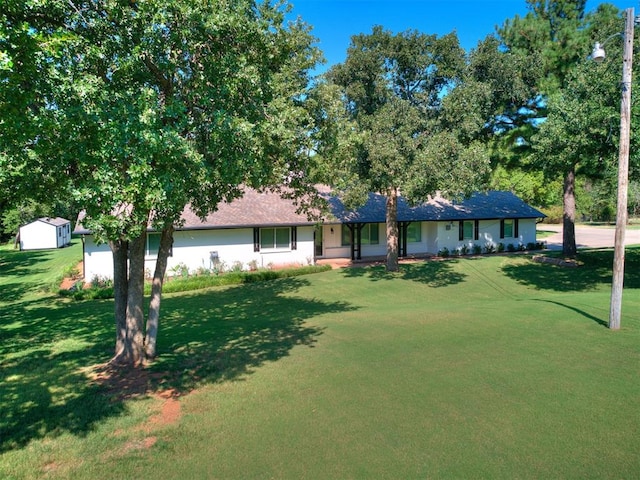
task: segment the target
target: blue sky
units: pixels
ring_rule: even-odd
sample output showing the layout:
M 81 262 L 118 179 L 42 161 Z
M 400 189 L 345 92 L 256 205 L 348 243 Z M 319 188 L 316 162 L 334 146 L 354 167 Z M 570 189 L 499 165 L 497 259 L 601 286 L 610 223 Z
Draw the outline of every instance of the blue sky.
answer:
M 318 45 L 323 51 L 328 63 L 317 71 L 323 71 L 333 64 L 344 61 L 351 36 L 360 33 L 370 33 L 373 25 L 380 25 L 395 33 L 411 29 L 415 29 L 428 34 L 442 35 L 455 30 L 460 40 L 462 47 L 468 50 L 476 46 L 477 42 L 492 32 L 508 18 L 528 13 L 525 0 L 290 0 L 294 7 L 293 14 L 301 17 L 307 23 L 313 26 L 313 35 L 319 39 Z M 640 14 L 637 0 L 608 0 L 621 9 L 636 7 L 636 14 Z M 587 0 L 587 11 L 594 10 L 603 1 Z

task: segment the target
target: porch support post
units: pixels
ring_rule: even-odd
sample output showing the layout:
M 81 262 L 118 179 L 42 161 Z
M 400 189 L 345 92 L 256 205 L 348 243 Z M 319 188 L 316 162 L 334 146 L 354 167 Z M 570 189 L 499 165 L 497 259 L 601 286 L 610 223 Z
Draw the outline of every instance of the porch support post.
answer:
M 351 261 L 355 260 L 355 231 L 354 233 L 355 225 L 353 224 L 346 224 L 349 230 L 350 234 L 350 251 Z
M 407 237 L 408 227 L 411 222 L 399 222 L 399 257 L 403 258 L 407 256 L 408 252 L 407 251 Z
M 361 234 L 362 230 L 365 225 L 364 223 L 360 223 L 355 225 L 356 236 L 357 252 L 356 259 L 360 261 L 362 257 L 361 253 L 362 249 L 362 243 Z

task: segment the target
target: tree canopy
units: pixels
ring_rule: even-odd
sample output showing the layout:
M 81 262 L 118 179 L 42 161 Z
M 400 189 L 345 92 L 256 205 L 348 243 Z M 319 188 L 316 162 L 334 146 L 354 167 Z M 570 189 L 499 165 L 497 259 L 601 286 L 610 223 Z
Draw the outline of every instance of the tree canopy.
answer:
M 465 135 L 460 121 L 451 129 L 445 120 L 443 98 L 460 84 L 466 68 L 465 55 L 454 33 L 440 37 L 412 31 L 395 34 L 375 26 L 372 33 L 353 36 L 345 63 L 333 66 L 326 77 L 344 108 L 332 111 L 339 117 L 329 117 L 330 124 L 344 124 L 335 137 L 343 148 L 334 148 L 328 156 L 337 184 L 355 204 L 363 201 L 363 194 L 373 191 L 383 193 L 387 198 L 387 270 L 398 269 L 397 197 L 400 193 L 410 201 L 421 201 L 440 190 L 443 195 L 461 195 L 474 190 L 484 178 L 488 165 L 482 146 Z
M 0 106 L 5 113 L 0 120 L 0 181 L 36 195 L 54 191 L 73 197 L 85 210 L 84 225 L 93 231 L 97 239 L 109 243 L 113 251 L 116 289 L 117 361 L 138 364 L 144 359 L 142 292 L 146 230 L 151 225 L 166 232 L 164 251 L 170 246 L 172 229 L 187 204 L 202 217 L 219 203 L 241 195 L 243 184 L 259 187 L 282 185 L 296 189 L 304 187 L 310 125 L 313 119 L 305 104 L 309 70 L 320 59 L 307 26 L 301 22 L 285 22 L 285 7 L 245 0 L 211 2 L 104 0 L 94 2 L 11 0 L 0 14 L 1 84 Z M 164 270 L 155 272 L 159 285 L 157 309 Z

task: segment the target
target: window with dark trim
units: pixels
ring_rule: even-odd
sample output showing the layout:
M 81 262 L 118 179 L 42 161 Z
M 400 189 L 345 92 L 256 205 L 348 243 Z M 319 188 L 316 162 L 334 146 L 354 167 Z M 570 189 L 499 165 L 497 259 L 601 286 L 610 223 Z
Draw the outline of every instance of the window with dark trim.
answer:
M 259 244 L 260 250 L 282 250 L 291 248 L 292 235 L 291 228 L 287 227 L 272 227 L 268 228 L 260 228 L 260 242 Z
M 145 253 L 146 256 L 155 257 L 157 256 L 159 251 L 161 239 L 161 232 L 151 232 L 147 233 Z M 169 251 L 169 256 L 171 257 L 173 252 L 171 247 Z
M 518 219 L 502 219 L 500 222 L 500 239 L 509 238 L 517 238 L 519 235 L 518 229 L 519 225 Z
M 465 220 L 459 222 L 459 241 L 468 240 L 479 240 L 479 220 Z
M 376 224 L 366 224 L 362 227 L 361 234 L 361 245 L 379 245 L 379 224 L 375 223 Z M 342 224 L 342 246 L 351 246 L 351 231 L 348 226 Z

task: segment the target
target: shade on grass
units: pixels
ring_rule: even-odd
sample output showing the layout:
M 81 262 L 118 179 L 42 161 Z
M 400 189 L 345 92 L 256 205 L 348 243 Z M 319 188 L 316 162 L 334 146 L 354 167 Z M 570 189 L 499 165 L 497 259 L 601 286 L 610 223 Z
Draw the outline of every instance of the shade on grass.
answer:
M 574 270 L 533 262 L 524 256 L 499 256 L 404 265 L 397 275 L 380 268 L 347 269 L 263 283 L 166 295 L 158 347 L 162 356 L 149 370 L 157 373 L 148 393 L 171 387 L 178 393 L 182 415 L 176 423 L 159 426 L 148 420 L 161 409 L 162 401 L 149 395 L 119 401 L 100 393 L 104 387 L 89 383 L 84 367 L 107 359 L 112 339 L 111 301 L 68 303 L 46 299 L 0 305 L 1 411 L 9 413 L 0 420 L 0 477 L 26 478 L 127 478 L 139 475 L 178 478 L 632 478 L 640 471 L 638 417 L 640 346 L 640 294 L 640 249 L 629 250 L 621 331 L 612 333 L 605 326 L 608 312 L 611 252 L 581 253 L 584 266 Z M 151 447 L 136 448 L 153 436 Z

